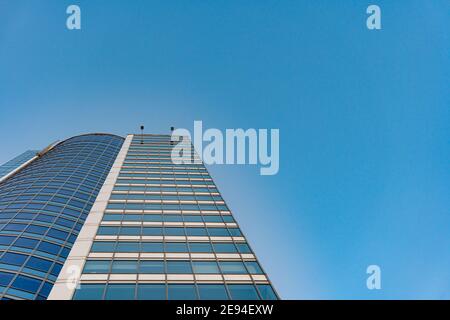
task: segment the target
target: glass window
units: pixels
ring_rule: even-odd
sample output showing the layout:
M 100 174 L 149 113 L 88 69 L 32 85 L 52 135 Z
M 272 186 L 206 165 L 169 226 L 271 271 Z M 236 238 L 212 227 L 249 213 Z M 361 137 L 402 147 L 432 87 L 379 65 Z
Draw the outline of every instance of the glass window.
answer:
M 247 273 L 247 271 L 243 263 L 239 261 L 221 261 L 223 262 L 219 262 L 220 267 L 223 273 L 226 274 L 243 274 Z
M 224 221 L 224 222 L 231 223 L 235 222 L 232 216 L 230 215 L 226 215 L 222 216 L 222 217 Z
M 200 284 L 198 285 L 199 295 L 201 300 L 228 300 L 228 295 L 227 293 L 224 285 L 216 284 Z
M 169 284 L 168 287 L 168 299 L 171 300 L 196 300 L 197 296 L 196 291 L 194 285 L 188 284 Z
M 0 272 L 0 285 L 3 286 L 7 286 L 12 279 L 14 275 L 14 274 L 7 273 L 3 272 Z
M 164 266 L 164 262 L 162 261 L 142 260 L 141 260 L 140 264 L 140 268 L 139 272 L 142 273 L 161 274 L 165 273 Z
M 236 243 L 237 248 L 240 253 L 252 253 L 250 247 L 249 248 L 248 244 L 244 243 Z
M 110 261 L 98 260 L 88 260 L 85 265 L 84 268 L 83 273 L 109 273 Z
M 117 245 L 117 252 L 140 252 L 140 243 L 138 242 L 118 242 Z
M 144 227 L 143 230 L 143 235 L 146 236 L 161 236 L 162 234 L 162 228 L 158 227 Z
M 164 230 L 164 234 L 170 236 L 185 236 L 184 228 L 168 227 L 167 226 Z
M 105 285 L 103 284 L 81 284 L 79 289 L 75 291 L 75 293 L 73 299 L 76 300 L 100 300 L 102 299 Z
M 230 236 L 230 234 L 226 228 L 208 228 L 208 233 L 209 231 L 210 236 Z
M 189 236 L 207 236 L 207 233 L 205 228 L 186 228 L 186 234 Z
M 253 285 L 236 284 L 227 285 L 231 295 L 232 300 L 259 300 L 259 297 L 255 288 Z
M 203 216 L 205 222 L 223 222 L 222 218 L 220 217 L 222 216 L 215 215 L 217 216 L 212 215 L 210 216 Z
M 19 275 L 15 280 L 12 285 L 12 287 L 13 287 L 20 290 L 32 292 L 37 292 L 37 291 L 41 284 L 41 281 L 36 279 L 24 276 Z
M 178 274 L 192 273 L 192 270 L 191 265 L 189 261 L 167 261 L 167 273 Z
M 142 252 L 163 252 L 163 243 L 157 242 L 143 242 L 142 245 Z
M 183 218 L 184 216 L 184 221 L 187 222 L 203 222 L 202 217 L 199 215 L 184 215 Z
M 115 235 L 119 234 L 119 227 L 108 227 L 103 226 L 99 227 L 97 234 L 100 235 Z
M 259 284 L 261 285 L 257 285 L 257 287 L 261 296 L 263 300 L 277 300 L 277 297 L 275 293 L 270 285 L 263 285 Z
M 187 247 L 187 243 L 181 242 L 179 243 L 165 243 L 166 252 L 188 252 Z
M 213 246 L 214 246 L 214 250 L 218 253 L 233 253 L 237 252 L 236 248 L 233 243 L 214 243 Z
M 192 264 L 194 272 L 195 273 L 214 274 L 215 274 L 219 273 L 219 269 L 217 263 L 214 261 L 193 261 Z
M 142 219 L 142 215 L 134 214 L 126 214 L 123 216 L 123 220 L 126 221 L 141 221 Z
M 116 243 L 114 242 L 94 242 L 91 249 L 92 252 L 113 252 Z
M 48 260 L 41 259 L 36 257 L 29 257 L 31 258 L 27 261 L 26 266 L 27 267 L 37 270 L 41 271 L 46 272 L 50 269 L 53 262 Z
M 53 286 L 53 284 L 48 282 L 44 282 L 44 283 L 39 293 L 39 295 L 46 297 L 48 297 Z
M 164 215 L 164 221 L 167 222 L 183 222 L 182 216 L 180 215 Z
M 189 243 L 189 247 L 191 252 L 201 252 L 208 253 L 212 252 L 212 247 L 210 243 Z
M 146 214 L 144 215 L 143 216 L 143 221 L 154 222 L 161 222 L 162 220 L 162 216 L 160 215 L 156 215 Z
M 103 217 L 103 221 L 121 221 L 123 215 L 119 214 L 105 214 Z
M 34 239 L 24 238 L 18 238 L 14 244 L 14 246 L 16 246 L 33 249 L 38 243 L 39 241 Z
M 139 284 L 138 287 L 138 299 L 143 300 L 165 300 L 166 298 L 166 289 L 164 284 Z
M 122 227 L 120 230 L 120 235 L 140 235 L 141 233 L 141 227 Z
M 261 268 L 257 262 L 255 261 L 246 261 L 245 264 L 250 274 L 262 274 L 263 272 Z
M 38 247 L 37 249 L 41 251 L 47 252 L 53 254 L 58 254 L 61 249 L 62 248 L 58 245 L 54 244 L 44 241 L 42 241 Z
M 233 236 L 237 237 L 238 236 L 242 236 L 242 234 L 239 228 L 230 228 L 228 229 L 230 234 Z
M 55 263 L 52 268 L 50 273 L 55 276 L 58 276 L 62 268 L 62 264 Z
M 13 265 L 21 265 L 24 263 L 28 256 L 14 253 L 6 252 L 6 254 L 5 252 L 0 260 L 1 263 Z
M 135 285 L 127 284 L 109 284 L 107 288 L 106 293 L 105 299 L 108 300 L 134 300 L 135 298 Z
M 0 236 L 0 245 L 10 245 L 13 241 L 15 239 L 14 237 L 4 236 Z
M 128 261 L 114 260 L 112 266 L 112 273 L 127 273 L 136 274 L 137 272 L 137 261 Z

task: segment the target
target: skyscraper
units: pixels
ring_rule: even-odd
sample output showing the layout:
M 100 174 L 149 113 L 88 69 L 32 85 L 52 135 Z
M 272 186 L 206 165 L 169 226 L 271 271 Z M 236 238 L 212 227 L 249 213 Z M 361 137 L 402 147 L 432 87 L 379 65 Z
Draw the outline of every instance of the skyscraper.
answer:
M 42 152 L 26 165 L 0 183 L 0 299 L 46 299 L 67 257 L 107 175 L 124 139 L 115 135 L 91 134 L 74 137 L 53 145 Z
M 48 280 L 41 277 L 47 285 L 44 293 L 40 292 L 38 296 L 44 298 L 49 294 L 49 299 L 156 299 L 278 299 L 275 292 L 209 174 L 201 162 L 189 164 L 174 164 L 171 159 L 172 142 L 170 135 L 129 135 L 118 144 L 120 151 L 110 153 L 107 174 L 101 181 L 101 189 L 91 192 L 95 200 L 82 208 L 87 211 L 81 214 L 65 254 L 57 260 L 58 269 L 51 274 L 52 278 Z M 11 279 L 3 292 L 3 296 L 14 298 L 10 291 L 14 286 L 15 279 Z M 30 165 L 16 174 L 34 175 Z M 0 232 L 0 240 L 4 232 L 12 222 L 8 221 Z M 9 180 L 13 181 L 15 175 L 0 185 L 0 192 Z M 0 257 L 12 253 L 11 246 Z M 1 208 L 0 218 L 9 206 Z M 21 276 L 23 268 L 17 268 L 16 273 Z M 46 233 L 41 236 L 41 241 L 47 240 Z M 36 296 L 17 296 L 21 298 L 36 298 Z M 5 202 L 0 195 L 0 206 Z M 19 189 L 18 196 L 23 195 Z

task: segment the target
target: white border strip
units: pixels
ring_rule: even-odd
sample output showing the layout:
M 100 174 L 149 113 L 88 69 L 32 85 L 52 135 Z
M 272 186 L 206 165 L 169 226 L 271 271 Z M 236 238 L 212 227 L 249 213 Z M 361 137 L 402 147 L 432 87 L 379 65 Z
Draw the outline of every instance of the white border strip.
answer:
M 27 166 L 35 160 L 41 157 L 52 149 L 62 141 L 56 141 L 51 144 L 42 150 L 37 152 L 36 151 L 36 155 L 27 161 L 0 178 L 0 183 L 4 181 L 15 174 L 16 173 Z
M 4 181 L 15 174 L 15 173 L 19 171 L 23 168 L 27 166 L 32 162 L 38 158 L 38 156 L 35 156 L 33 157 L 27 161 L 11 171 L 2 177 L 0 177 L 0 183 Z
M 128 135 L 125 140 L 119 153 L 104 183 L 76 240 L 54 285 L 49 295 L 48 300 L 71 300 L 81 276 L 81 273 L 100 224 L 109 199 L 114 186 L 133 139 L 133 135 Z

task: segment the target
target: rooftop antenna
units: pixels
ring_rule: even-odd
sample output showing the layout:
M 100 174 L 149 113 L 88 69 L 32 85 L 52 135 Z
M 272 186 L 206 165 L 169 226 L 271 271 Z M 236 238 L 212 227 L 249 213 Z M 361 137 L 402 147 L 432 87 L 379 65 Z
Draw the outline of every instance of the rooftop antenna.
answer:
M 141 134 L 141 144 L 143 144 L 143 134 L 144 136 L 143 130 L 144 132 L 144 126 L 142 125 L 140 126 Z

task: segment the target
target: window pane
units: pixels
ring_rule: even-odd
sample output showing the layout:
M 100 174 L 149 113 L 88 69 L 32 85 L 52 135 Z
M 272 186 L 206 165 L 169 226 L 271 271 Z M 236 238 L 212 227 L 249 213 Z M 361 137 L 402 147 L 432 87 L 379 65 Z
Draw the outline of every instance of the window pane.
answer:
M 236 243 L 236 245 L 240 253 L 252 253 L 249 246 L 245 243 Z
M 230 236 L 230 235 L 227 229 L 223 228 L 208 228 L 208 233 L 209 231 L 210 236 Z
M 141 233 L 141 228 L 139 227 L 122 227 L 120 230 L 120 234 L 123 235 L 140 235 Z
M 207 233 L 205 228 L 186 228 L 186 234 L 189 236 L 207 236 Z
M 148 273 L 161 274 L 165 273 L 164 268 L 164 263 L 163 261 L 159 261 L 141 260 L 140 265 L 140 273 Z
M 194 273 L 214 274 L 215 274 L 219 273 L 219 269 L 217 263 L 214 261 L 193 261 L 193 267 Z
M 214 243 L 214 248 L 216 252 L 221 253 L 232 253 L 237 252 L 236 247 L 231 243 Z
M 162 234 L 162 228 L 156 227 L 144 227 L 143 230 L 143 235 L 148 236 L 161 236 Z
M 261 274 L 263 273 L 262 270 L 257 262 L 253 261 L 249 262 L 245 262 L 247 268 L 249 273 L 252 274 Z
M 140 250 L 140 243 L 136 242 L 118 242 L 117 245 L 117 252 L 139 252 Z
M 114 251 L 114 249 L 115 243 L 111 242 L 94 242 L 91 249 L 92 252 L 110 252 Z
M 198 215 L 199 216 L 193 215 L 184 215 L 184 221 L 187 222 L 202 222 L 202 217 Z
M 97 232 L 98 235 L 117 235 L 119 232 L 119 227 L 110 227 L 100 226 Z
M 109 273 L 109 269 L 110 261 L 104 261 L 88 260 L 85 265 L 84 268 L 83 273 Z
M 109 284 L 107 288 L 106 295 L 105 299 L 110 300 L 133 300 L 135 296 L 135 285 L 121 284 Z
M 166 252 L 188 252 L 187 248 L 187 244 L 185 243 L 166 243 Z
M 193 300 L 197 299 L 197 294 L 196 294 L 194 285 L 186 284 L 181 285 L 175 284 L 169 284 L 168 287 L 168 299 L 171 300 Z
M 263 300 L 277 300 L 276 294 L 274 292 L 271 286 L 269 285 L 257 285 L 257 287 Z
M 219 262 L 220 266 L 221 269 L 224 274 L 243 274 L 247 273 L 247 271 L 243 263 L 238 261 L 228 261 L 224 262 Z
M 182 221 L 182 216 L 180 215 L 164 215 L 164 221 L 167 222 L 182 222 L 183 220 Z
M 5 252 L 0 260 L 1 263 L 15 265 L 22 265 L 25 261 L 27 258 L 27 256 L 25 255 L 7 252 L 6 253 Z
M 79 289 L 75 292 L 73 299 L 76 300 L 101 300 L 103 295 L 104 287 L 104 285 L 92 284 L 82 284 Z
M 193 252 L 203 252 L 208 253 L 212 252 L 212 247 L 210 243 L 189 243 L 190 251 Z
M 232 300 L 259 300 L 259 298 L 256 290 L 253 285 L 239 285 L 235 284 L 237 285 L 228 285 L 228 288 L 230 292 Z
M 32 292 L 36 292 L 40 286 L 41 285 L 41 281 L 36 279 L 24 276 L 19 275 L 17 277 L 12 284 L 12 287 L 22 290 Z
M 167 273 L 181 274 L 188 273 L 192 273 L 191 265 L 189 261 L 167 261 Z
M 242 236 L 242 234 L 240 230 L 241 229 L 235 228 L 230 228 L 228 229 L 231 235 L 234 236 Z
M 200 298 L 202 300 L 228 300 L 228 296 L 224 285 L 200 284 L 198 286 Z
M 162 216 L 160 215 L 153 215 L 147 214 L 143 216 L 143 221 L 155 222 L 159 222 L 162 221 Z
M 203 216 L 204 221 L 207 222 L 223 222 L 223 221 L 221 217 L 222 216 Z
M 137 261 L 113 261 L 112 268 L 112 273 L 133 273 L 133 274 L 137 273 Z
M 171 227 L 167 228 L 167 226 L 164 230 L 164 234 L 166 235 L 173 236 L 183 236 L 185 235 L 184 228 L 179 228 Z
M 166 290 L 165 285 L 161 284 L 141 284 L 139 285 L 138 286 L 138 299 L 143 300 L 165 300 L 166 298 Z
M 146 242 L 142 243 L 142 252 L 163 252 L 163 244 L 158 242 Z

